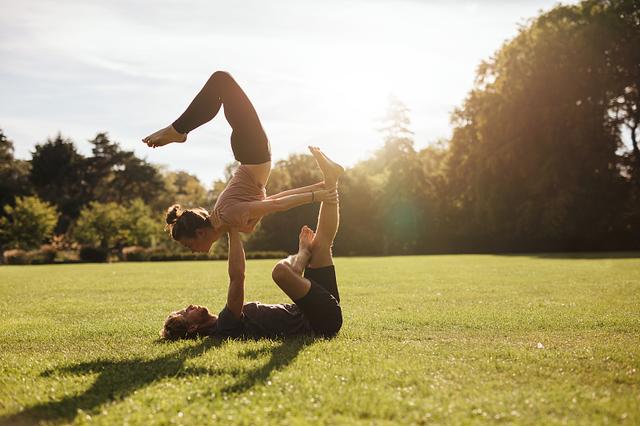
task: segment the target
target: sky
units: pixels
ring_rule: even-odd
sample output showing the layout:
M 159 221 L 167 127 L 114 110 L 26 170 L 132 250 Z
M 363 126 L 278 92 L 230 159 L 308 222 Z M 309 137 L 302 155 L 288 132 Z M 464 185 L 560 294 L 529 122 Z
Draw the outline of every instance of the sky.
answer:
M 251 98 L 271 142 L 274 161 L 306 150 L 307 145 L 318 145 L 331 157 L 348 166 L 368 157 L 383 144 L 379 130 L 391 95 L 408 106 L 417 149 L 451 135 L 450 115 L 472 88 L 477 65 L 497 51 L 528 19 L 555 6 L 556 1 L 341 0 L 308 1 L 304 0 L 243 1 L 191 0 L 28 0 L 16 1 L 3 0 L 0 21 L 0 127 L 15 144 L 15 157 L 29 159 L 34 146 L 59 133 L 73 140 L 81 153 L 90 154 L 90 141 L 98 132 L 108 132 L 113 140 L 151 162 L 195 174 L 207 186 L 224 175 L 224 166 L 233 161 L 229 141 L 230 129 L 222 114 L 189 134 L 187 144 L 175 144 L 152 150 L 139 139 L 173 122 L 180 115 L 213 71 L 229 71 Z

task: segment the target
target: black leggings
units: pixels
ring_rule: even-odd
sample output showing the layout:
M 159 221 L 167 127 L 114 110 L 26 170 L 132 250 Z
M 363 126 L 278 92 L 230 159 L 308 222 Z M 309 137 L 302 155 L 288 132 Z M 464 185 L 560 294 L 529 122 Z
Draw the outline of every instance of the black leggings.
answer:
M 311 283 L 311 288 L 307 294 L 294 302 L 300 309 L 308 320 L 316 335 L 324 337 L 332 337 L 336 335 L 341 328 L 343 320 L 334 266 L 330 265 L 322 268 L 305 268 L 304 275 Z
M 231 144 L 235 159 L 243 164 L 258 164 L 270 161 L 271 155 L 269 142 L 254 108 L 246 94 L 229 73 L 221 71 L 214 72 L 204 86 L 185 111 L 172 125 L 179 133 L 187 133 L 214 118 L 223 104 L 224 106 L 224 113 L 227 120 L 233 130 L 231 136 Z

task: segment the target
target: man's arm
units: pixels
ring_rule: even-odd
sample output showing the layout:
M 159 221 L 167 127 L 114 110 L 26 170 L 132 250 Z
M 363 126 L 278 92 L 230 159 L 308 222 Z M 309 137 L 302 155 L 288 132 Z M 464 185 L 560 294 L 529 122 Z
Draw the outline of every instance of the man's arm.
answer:
M 233 313 L 236 318 L 240 319 L 244 302 L 245 257 L 245 254 L 238 230 L 230 230 L 229 235 L 228 270 L 230 281 L 228 292 L 227 305 L 228 309 Z

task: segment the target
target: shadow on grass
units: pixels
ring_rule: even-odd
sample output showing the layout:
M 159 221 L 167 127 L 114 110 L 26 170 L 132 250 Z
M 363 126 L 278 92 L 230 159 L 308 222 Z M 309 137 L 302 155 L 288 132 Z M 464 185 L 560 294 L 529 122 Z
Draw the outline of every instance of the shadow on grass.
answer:
M 292 362 L 302 350 L 305 347 L 311 344 L 313 340 L 309 338 L 298 338 L 300 339 L 286 340 L 279 341 L 279 345 L 273 348 L 265 347 L 255 350 L 250 350 L 243 352 L 240 356 L 247 358 L 255 359 L 259 358 L 265 354 L 269 354 L 270 356 L 266 363 L 254 370 L 251 370 L 240 376 L 238 381 L 232 385 L 226 386 L 220 390 L 220 394 L 226 394 L 243 393 L 258 384 L 265 383 L 274 371 L 278 371 Z
M 195 367 L 185 367 L 185 362 L 189 359 L 198 357 L 211 348 L 223 346 L 225 340 L 208 338 L 202 340 L 197 344 L 154 359 L 112 360 L 99 359 L 94 361 L 80 363 L 44 371 L 40 376 L 49 377 L 58 374 L 98 374 L 94 383 L 82 393 L 65 397 L 60 400 L 39 403 L 14 414 L 0 417 L 0 425 L 29 425 L 41 422 L 72 422 L 80 410 L 88 414 L 95 414 L 103 404 L 124 399 L 135 391 L 143 388 L 163 379 L 180 377 L 223 374 L 229 371 Z M 266 363 L 257 369 L 240 374 L 235 374 L 237 382 L 220 390 L 221 394 L 243 393 L 256 385 L 265 382 L 273 372 L 281 369 L 292 362 L 302 349 L 310 343 L 310 339 L 279 340 L 276 347 L 266 347 L 241 353 L 241 357 L 256 359 L 267 354 L 271 355 Z

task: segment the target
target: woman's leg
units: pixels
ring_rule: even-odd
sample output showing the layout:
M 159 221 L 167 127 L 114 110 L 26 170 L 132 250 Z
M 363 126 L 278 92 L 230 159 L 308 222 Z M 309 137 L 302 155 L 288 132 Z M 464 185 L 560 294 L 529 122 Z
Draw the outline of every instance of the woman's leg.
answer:
M 246 94 L 228 72 L 216 71 L 211 76 L 184 112 L 172 125 L 179 133 L 187 133 L 213 119 L 219 111 L 221 106 L 224 105 L 225 115 L 229 123 L 234 130 L 241 130 L 242 125 L 262 129 L 256 112 Z
M 150 146 L 160 146 L 176 140 L 170 140 L 177 134 L 184 136 L 189 132 L 211 120 L 216 116 L 223 104 L 226 118 L 232 128 L 231 143 L 236 160 L 244 164 L 260 164 L 270 161 L 270 146 L 257 114 L 248 97 L 229 73 L 221 71 L 214 72 L 185 111 L 164 133 L 164 129 L 142 140 Z
M 300 194 L 325 189 L 325 182 L 318 182 L 318 183 L 303 187 L 296 188 L 289 190 L 284 191 L 267 197 L 268 200 L 279 199 L 286 196 Z

